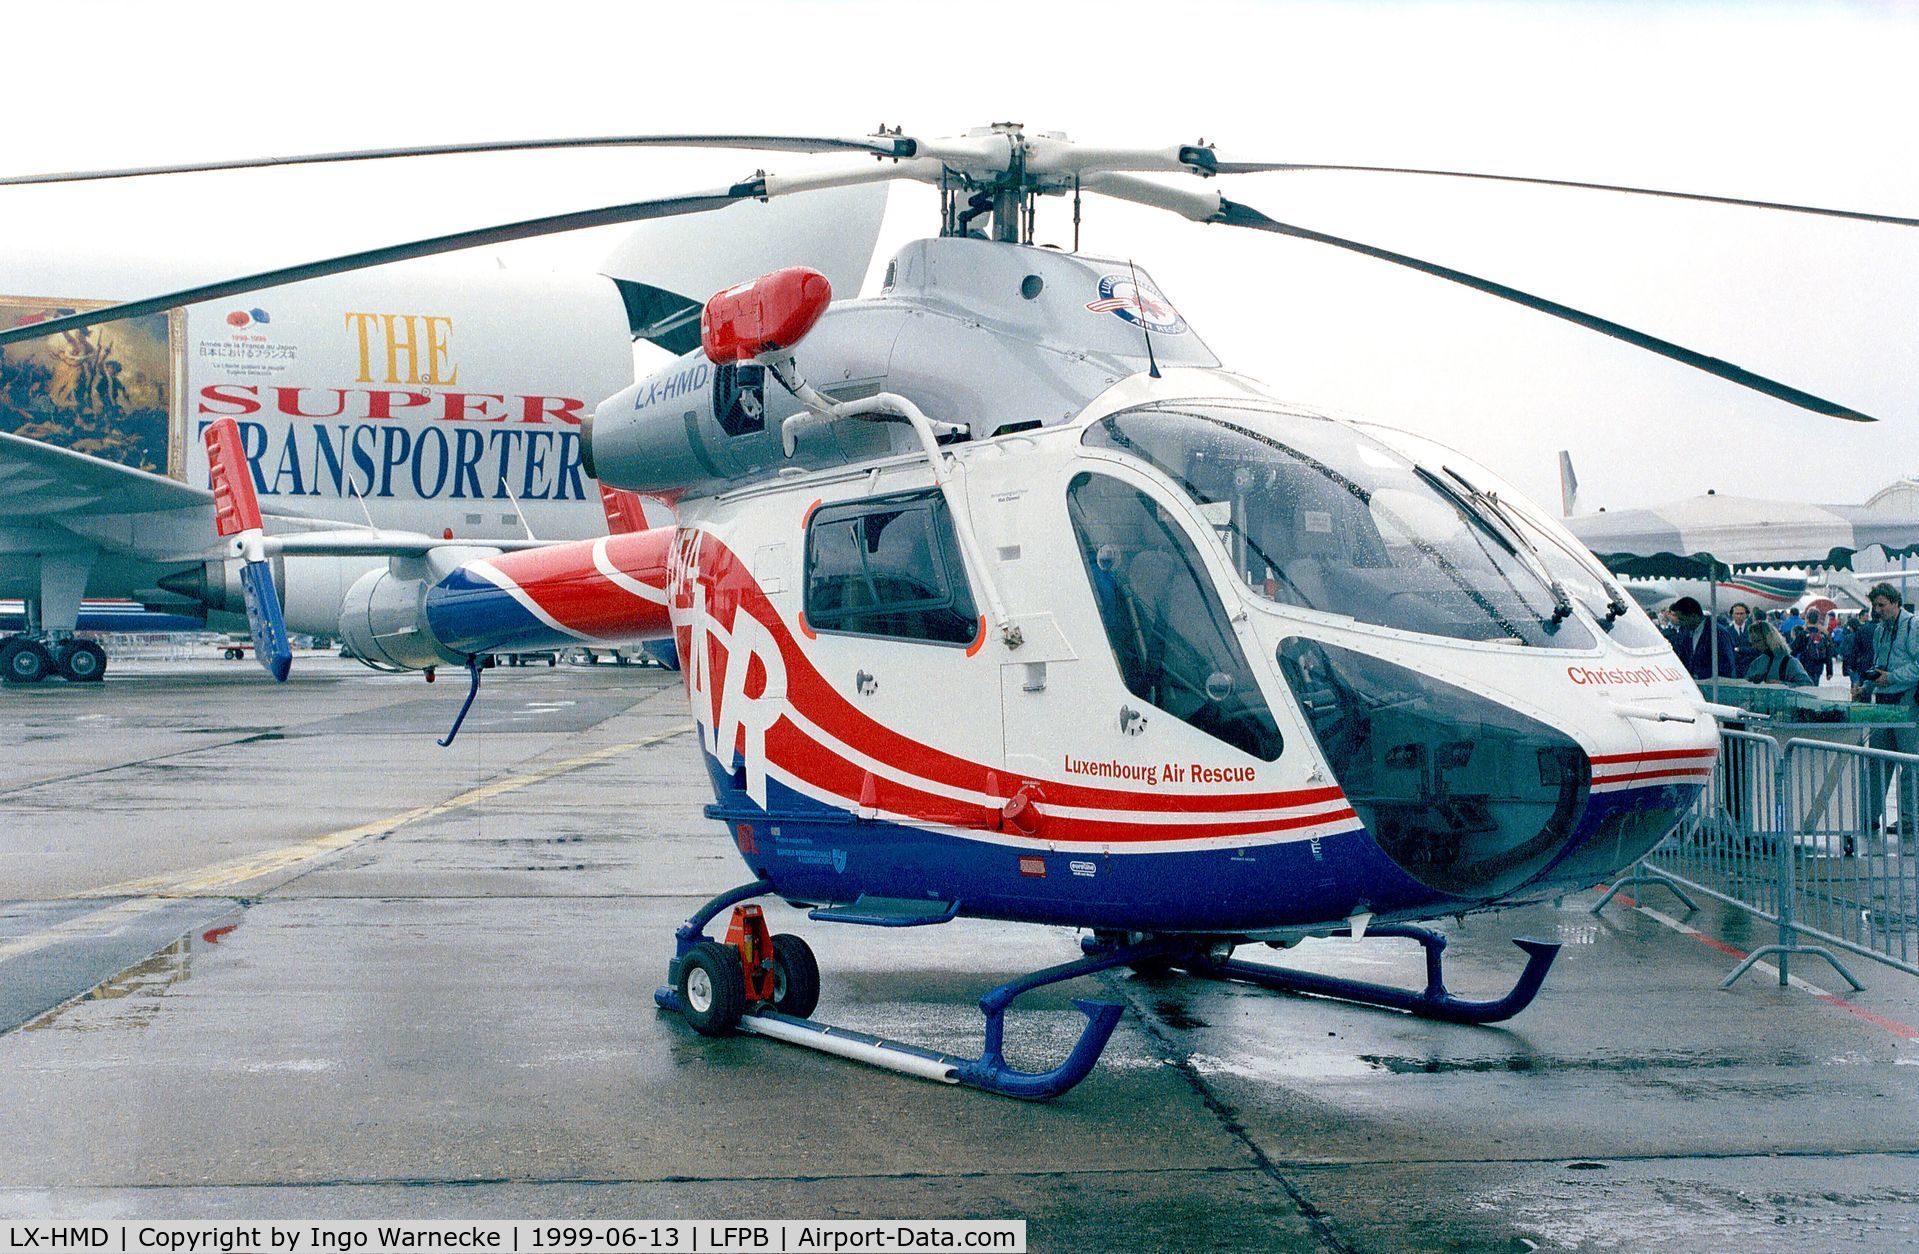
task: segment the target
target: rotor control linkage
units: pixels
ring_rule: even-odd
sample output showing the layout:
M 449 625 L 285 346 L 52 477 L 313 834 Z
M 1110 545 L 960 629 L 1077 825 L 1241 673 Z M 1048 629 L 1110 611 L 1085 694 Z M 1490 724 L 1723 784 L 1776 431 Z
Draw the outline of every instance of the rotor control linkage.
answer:
M 730 1027 L 926 1079 L 967 1086 L 1025 1100 L 1046 1100 L 1064 1093 L 1086 1077 L 1102 1053 L 1124 1010 L 1118 1003 L 1075 998 L 1073 1004 L 1088 1020 L 1072 1050 L 1061 1064 L 1042 1072 L 1021 1071 L 1007 1063 L 1003 1052 L 1005 1011 L 1017 997 L 1034 989 L 1120 966 L 1162 960 L 1187 951 L 1180 942 L 1155 939 L 1096 953 L 1023 976 L 992 989 L 978 1004 L 986 1017 L 984 1046 L 978 1059 L 966 1059 L 784 1013 L 765 1002 L 745 1004 Z M 703 970 L 695 980 L 687 977 L 709 957 L 713 942 L 704 935 L 704 927 L 724 909 L 772 891 L 769 882 L 762 880 L 741 886 L 710 901 L 676 932 L 676 955 L 669 967 L 669 984 L 655 991 L 656 1005 L 682 1014 L 697 1010 L 710 1028 L 711 985 Z M 704 1004 L 689 1008 L 681 987 Z
M 1444 987 L 1442 954 L 1448 938 L 1434 930 L 1403 924 L 1373 925 L 1365 936 L 1416 939 L 1425 951 L 1427 984 L 1418 992 L 1367 982 L 1238 960 L 1199 958 L 1178 963 L 1193 975 L 1246 982 L 1270 989 L 1304 993 L 1406 1011 L 1418 1017 L 1468 1024 L 1500 1023 L 1524 1010 L 1534 999 L 1560 948 L 1559 943 L 1517 938 L 1513 942 L 1528 954 L 1527 964 L 1513 988 L 1502 998 L 1476 1002 L 1454 996 Z M 1332 935 L 1351 935 L 1351 929 L 1341 929 Z

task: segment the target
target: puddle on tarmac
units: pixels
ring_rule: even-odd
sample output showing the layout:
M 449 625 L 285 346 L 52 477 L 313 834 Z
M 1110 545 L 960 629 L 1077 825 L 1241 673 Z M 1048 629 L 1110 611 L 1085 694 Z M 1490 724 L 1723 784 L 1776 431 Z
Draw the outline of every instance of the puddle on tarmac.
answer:
M 1190 1008 L 1182 1003 L 1166 999 L 1159 999 L 1152 1002 L 1151 1010 L 1155 1017 L 1168 1027 L 1180 1030 L 1194 1030 L 1210 1026 L 1208 1022 L 1192 1014 Z
M 1398 1074 L 1429 1074 L 1552 1071 L 1593 1071 L 1626 1073 L 1666 1068 L 1690 1070 L 1735 1068 L 1755 1065 L 1778 1066 L 1846 1065 L 1855 1061 L 1841 1058 L 1816 1059 L 1805 1055 L 1769 1056 L 1761 1064 L 1744 1057 L 1716 1057 L 1687 1053 L 1669 1052 L 1628 1057 L 1562 1058 L 1527 1055 L 1508 1055 L 1456 1058 L 1360 1055 L 1358 1060 L 1373 1069 Z
M 1228 1077 L 1237 1079 L 1263 1081 L 1277 1084 L 1357 1078 L 1374 1073 L 1375 1069 L 1363 1059 L 1348 1055 L 1245 1049 L 1229 1057 L 1214 1054 L 1192 1053 L 1185 1060 L 1195 1073 L 1204 1077 Z
M 245 918 L 243 906 L 201 926 L 148 957 L 22 1026 L 23 1033 L 45 1030 L 88 1031 L 145 1028 L 157 1019 L 168 991 L 191 976 L 195 955 L 224 942 Z M 106 1016 L 74 1014 L 81 1007 L 94 1002 L 123 1002 L 116 1013 Z

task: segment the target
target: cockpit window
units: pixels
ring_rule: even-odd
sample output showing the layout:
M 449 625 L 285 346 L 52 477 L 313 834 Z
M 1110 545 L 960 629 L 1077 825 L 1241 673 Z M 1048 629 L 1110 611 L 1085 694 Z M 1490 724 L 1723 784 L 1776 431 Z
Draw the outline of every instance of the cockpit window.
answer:
M 1596 639 L 1572 613 L 1564 591 L 1531 542 L 1496 503 L 1442 468 L 1418 466 L 1373 439 L 1328 419 L 1274 412 L 1210 402 L 1204 405 L 1157 405 L 1122 411 L 1088 427 L 1083 443 L 1136 456 L 1178 483 L 1212 525 L 1240 576 L 1254 591 L 1274 601 L 1348 616 L 1362 622 L 1454 638 L 1572 649 L 1590 648 Z
M 1628 648 L 1647 648 L 1668 644 L 1649 617 L 1615 576 L 1610 575 L 1597 557 L 1581 548 L 1578 542 L 1544 520 L 1538 509 L 1518 498 L 1509 498 L 1511 511 L 1540 537 L 1539 553 L 1570 593 L 1603 627 L 1614 642 Z
M 1150 496 L 1109 476 L 1081 473 L 1070 482 L 1068 496 L 1069 511 L 1109 643 L 1126 686 L 1137 697 L 1258 759 L 1277 761 L 1283 747 L 1280 733 L 1191 540 Z
M 1499 508 L 1530 536 L 1538 556 L 1567 592 L 1615 643 L 1631 649 L 1665 647 L 1667 642 L 1617 577 L 1556 521 L 1525 496 L 1488 469 L 1448 447 L 1419 434 L 1399 429 L 1370 427 L 1364 431 L 1418 464 L 1449 467 L 1470 475 L 1473 482 L 1496 497 Z

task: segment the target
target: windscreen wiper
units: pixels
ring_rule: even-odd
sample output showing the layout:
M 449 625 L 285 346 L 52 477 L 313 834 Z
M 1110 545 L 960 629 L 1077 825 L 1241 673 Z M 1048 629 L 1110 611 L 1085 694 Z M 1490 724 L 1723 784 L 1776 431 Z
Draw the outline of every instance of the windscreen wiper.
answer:
M 1527 537 L 1494 496 L 1481 490 L 1449 467 L 1442 468 L 1458 487 L 1416 463 L 1413 468 L 1421 480 L 1444 496 L 1510 554 L 1527 564 L 1549 590 L 1555 604 L 1548 627 L 1554 629 L 1573 614 L 1572 602 L 1564 587 L 1547 566 Z
M 1533 520 L 1531 530 L 1552 542 L 1553 546 L 1576 564 L 1598 579 L 1608 598 L 1603 624 L 1609 631 L 1614 622 L 1628 613 L 1630 606 L 1625 593 L 1610 571 L 1589 551 L 1577 550 L 1547 528 Z
M 1538 551 L 1518 528 L 1507 506 L 1493 493 L 1478 488 L 1448 466 L 1445 472 L 1473 492 L 1476 499 L 1482 500 L 1516 531 L 1536 555 Z M 1608 595 L 1608 603 L 1604 623 L 1610 629 L 1612 623 L 1627 613 L 1630 608 L 1624 593 L 1603 566 L 1599 566 L 1597 574 Z M 1549 532 L 1542 532 L 1560 549 L 1582 565 L 1587 564 Z

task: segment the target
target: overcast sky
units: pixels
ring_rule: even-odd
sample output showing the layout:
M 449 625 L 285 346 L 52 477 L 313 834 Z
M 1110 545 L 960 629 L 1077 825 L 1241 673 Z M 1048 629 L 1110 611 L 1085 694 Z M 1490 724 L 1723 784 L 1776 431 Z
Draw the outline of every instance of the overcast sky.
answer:
M 1706 3 L 973 4 L 361 4 L 245 4 L 75 3 L 8 8 L 4 174 L 477 139 L 715 131 L 861 135 L 881 120 L 940 135 L 1002 119 L 1130 146 L 1216 140 L 1222 159 L 1412 165 L 1612 182 L 1919 215 L 1919 5 Z M 1572 450 L 1586 506 L 1646 505 L 1701 491 L 1853 502 L 1919 464 L 1919 230 L 1590 193 L 1367 175 L 1272 174 L 1232 179 L 1225 193 L 1270 215 L 1482 274 L 1688 345 L 1881 417 L 1873 427 L 1817 417 L 1591 333 L 1438 281 L 1320 247 L 1088 200 L 1083 248 L 1137 260 L 1228 364 L 1305 403 L 1410 427 L 1468 451 L 1556 508 L 1556 449 Z M 755 169 L 798 170 L 817 157 L 650 153 L 502 155 L 0 191 L 0 293 L 128 297 L 216 276 L 496 221 L 724 184 Z M 588 269 L 609 247 L 605 237 L 497 250 L 510 264 Z M 895 195 L 887 236 L 899 242 L 937 229 L 931 192 Z M 1071 210 L 1051 200 L 1041 206 L 1041 239 L 1067 241 Z

